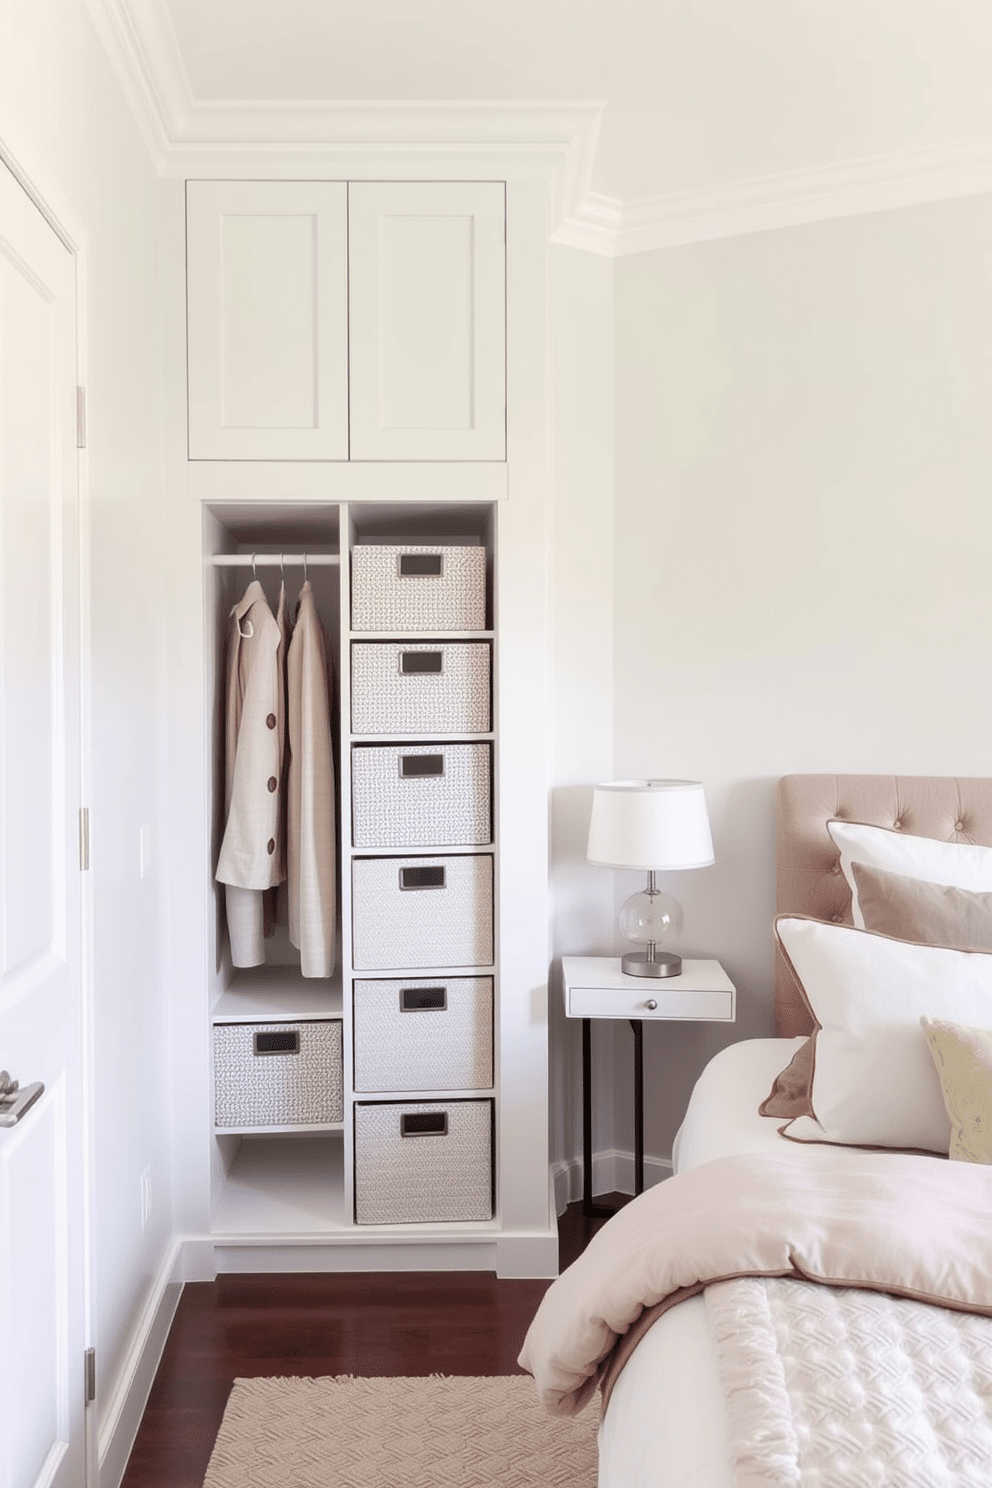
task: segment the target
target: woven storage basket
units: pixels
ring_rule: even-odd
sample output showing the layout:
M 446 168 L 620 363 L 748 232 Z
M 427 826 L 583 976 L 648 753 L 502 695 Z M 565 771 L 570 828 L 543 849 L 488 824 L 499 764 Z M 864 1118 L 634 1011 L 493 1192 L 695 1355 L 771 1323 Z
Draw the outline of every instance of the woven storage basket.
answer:
M 493 1108 L 491 1100 L 426 1103 L 357 1103 L 355 1107 L 355 1216 L 358 1224 L 426 1223 L 492 1219 L 493 1212 Z
M 356 631 L 387 631 L 480 630 L 486 627 L 486 549 L 480 545 L 398 545 L 356 544 L 351 555 L 352 629 Z
M 305 1125 L 343 1121 L 342 1025 L 340 1020 L 214 1025 L 214 1063 L 215 1125 L 220 1128 L 240 1128 Z M 275 1044 L 277 1052 L 265 1052 L 265 1046 Z M 295 1035 L 296 1049 L 285 1047 Z
M 355 1090 L 361 1092 L 386 1092 L 481 1089 L 491 1087 L 493 1078 L 493 978 L 436 978 L 354 981 Z
M 352 831 L 355 848 L 423 847 L 488 844 L 492 836 L 491 785 L 491 748 L 489 744 L 441 744 L 402 746 L 359 746 L 352 749 Z
M 351 699 L 352 731 L 357 734 L 381 733 L 486 733 L 491 728 L 491 647 L 489 642 L 387 643 L 357 642 L 351 648 Z
M 352 864 L 353 964 L 356 970 L 412 969 L 422 967 L 490 966 L 493 960 L 493 857 L 481 854 L 426 857 L 355 858 Z

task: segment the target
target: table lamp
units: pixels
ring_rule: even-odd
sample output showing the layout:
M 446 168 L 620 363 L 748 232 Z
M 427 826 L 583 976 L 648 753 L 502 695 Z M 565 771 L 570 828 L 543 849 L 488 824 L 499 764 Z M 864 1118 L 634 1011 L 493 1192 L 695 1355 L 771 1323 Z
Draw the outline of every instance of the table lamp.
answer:
M 713 849 L 702 784 L 693 781 L 641 779 L 599 783 L 594 788 L 587 852 L 587 861 L 600 866 L 647 870 L 647 888 L 625 900 L 618 919 L 623 936 L 646 949 L 627 953 L 620 962 L 625 974 L 660 978 L 680 975 L 682 964 L 680 955 L 659 950 L 659 944 L 682 928 L 682 909 L 676 900 L 657 890 L 655 871 L 695 869 L 714 863 Z

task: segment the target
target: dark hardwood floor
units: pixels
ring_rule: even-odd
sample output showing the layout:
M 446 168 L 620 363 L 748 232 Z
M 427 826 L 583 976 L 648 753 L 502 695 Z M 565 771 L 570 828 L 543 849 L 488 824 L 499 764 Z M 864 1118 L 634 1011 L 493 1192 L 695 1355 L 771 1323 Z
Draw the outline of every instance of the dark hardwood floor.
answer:
M 338 1375 L 517 1374 L 516 1358 L 531 1318 L 549 1283 L 543 1280 L 499 1280 L 489 1272 L 369 1273 L 222 1276 L 212 1283 L 190 1283 L 184 1289 L 123 1482 L 123 1488 L 200 1488 L 233 1380 L 250 1377 Z M 579 1202 L 569 1206 L 559 1223 L 560 1266 L 563 1270 L 582 1251 L 603 1220 L 584 1220 Z M 607 1201 L 622 1202 L 624 1196 L 610 1195 Z

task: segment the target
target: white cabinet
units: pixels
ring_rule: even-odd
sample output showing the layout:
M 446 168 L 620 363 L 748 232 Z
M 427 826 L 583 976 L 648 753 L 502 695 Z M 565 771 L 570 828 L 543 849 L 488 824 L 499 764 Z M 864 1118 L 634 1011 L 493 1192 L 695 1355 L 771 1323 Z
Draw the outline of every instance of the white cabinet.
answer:
M 554 1275 L 558 1240 L 548 1167 L 547 780 L 533 750 L 548 728 L 545 586 L 533 582 L 548 562 L 544 448 L 546 185 L 529 177 L 503 183 L 377 186 L 296 182 L 189 182 L 185 225 L 189 277 L 175 273 L 174 341 L 189 309 L 189 345 L 174 347 L 178 377 L 189 363 L 189 442 L 176 404 L 174 483 L 185 533 L 184 606 L 202 620 L 203 667 L 175 668 L 176 687 L 191 722 L 206 702 L 206 728 L 183 727 L 191 748 L 173 752 L 176 798 L 187 803 L 177 834 L 177 885 L 191 933 L 177 938 L 175 1043 L 185 1119 L 176 1125 L 178 1200 L 190 1280 L 241 1271 L 482 1269 L 513 1277 Z M 224 830 L 223 641 L 230 611 L 256 569 L 272 605 L 283 568 L 291 607 L 302 583 L 305 557 L 334 672 L 339 868 L 338 956 L 332 977 L 306 980 L 281 918 L 262 966 L 233 969 L 222 892 L 212 876 Z M 215 1122 L 215 1029 L 238 1023 L 265 1034 L 259 1057 L 294 1057 L 308 1022 L 341 1025 L 342 1114 L 298 1110 L 287 1124 Z M 399 1115 L 401 1146 L 424 1158 L 456 1130 L 467 1103 L 482 1117 L 484 1160 L 469 1163 L 486 1201 L 466 1213 L 357 1215 L 356 1112 Z M 436 937 L 425 959 L 409 937 L 365 968 L 356 941 L 355 893 L 367 864 L 389 858 L 396 897 L 426 899 L 482 860 L 484 893 L 469 885 L 456 923 L 474 922 L 481 943 L 467 955 Z M 388 756 L 412 795 L 450 787 L 447 752 L 484 764 L 432 834 L 369 830 L 361 789 L 354 818 L 352 762 Z M 479 570 L 482 608 L 381 608 L 383 574 L 393 574 L 396 590 L 460 583 Z M 367 569 L 378 572 L 371 611 L 352 604 Z M 303 422 L 302 408 L 323 407 L 335 387 L 339 413 Z M 381 899 L 373 897 L 372 942 L 382 940 Z M 444 826 L 470 801 L 471 828 Z M 337 305 L 338 332 L 323 331 L 330 304 Z M 290 268 L 282 236 L 299 251 Z M 435 386 L 417 388 L 426 367 Z
M 294 461 L 503 461 L 506 457 L 505 256 L 505 190 L 502 182 L 407 183 L 246 181 L 190 181 L 187 185 L 188 453 L 191 460 Z
M 503 460 L 505 456 L 505 312 L 504 189 L 501 183 L 361 183 L 349 186 L 349 266 L 351 334 L 351 458 L 358 460 Z
M 238 182 L 192 181 L 187 184 L 188 448 L 190 459 L 343 460 L 348 456 L 347 319 L 347 187 L 341 182 Z

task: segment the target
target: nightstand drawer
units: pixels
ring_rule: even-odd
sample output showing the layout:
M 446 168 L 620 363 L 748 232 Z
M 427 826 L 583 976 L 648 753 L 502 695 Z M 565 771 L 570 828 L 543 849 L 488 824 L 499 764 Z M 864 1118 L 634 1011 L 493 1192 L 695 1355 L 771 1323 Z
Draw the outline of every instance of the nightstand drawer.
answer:
M 567 988 L 566 1009 L 568 1016 L 595 1018 L 715 1020 L 731 1021 L 734 1016 L 733 991 L 665 988 L 664 979 L 649 983 L 645 977 L 643 987 L 632 988 L 571 986 Z M 657 1007 L 647 1007 L 652 1000 Z

